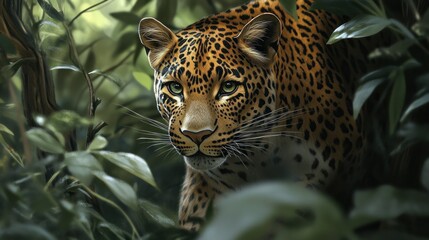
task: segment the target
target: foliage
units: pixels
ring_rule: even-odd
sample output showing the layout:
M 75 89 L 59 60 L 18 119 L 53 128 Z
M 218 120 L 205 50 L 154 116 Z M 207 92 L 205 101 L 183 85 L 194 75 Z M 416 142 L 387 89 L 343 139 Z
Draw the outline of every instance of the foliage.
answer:
M 54 81 L 57 103 L 62 108 L 47 116 L 40 115 L 30 116 L 38 126 L 30 129 L 25 122 L 19 95 L 23 93 L 22 66 L 34 60 L 22 56 L 13 39 L 0 32 L 0 172 L 0 204 L 3 210 L 0 215 L 0 239 L 193 239 L 197 234 L 178 229 L 176 222 L 178 195 L 183 174 L 183 162 L 169 149 L 160 148 L 156 143 L 134 141 L 141 135 L 156 130 L 150 120 L 159 118 L 152 93 L 151 70 L 136 32 L 136 25 L 142 16 L 154 16 L 173 29 L 182 28 L 206 15 L 241 4 L 244 0 L 227 1 L 223 0 L 185 0 L 181 1 L 159 0 L 88 1 L 78 0 L 32 0 L 21 1 L 23 21 L 30 37 L 46 58 Z M 367 56 L 378 66 L 361 78 L 353 103 L 355 117 L 364 110 L 372 147 L 368 167 L 372 172 L 367 176 L 372 182 L 371 189 L 355 191 L 352 208 L 346 210 L 335 201 L 321 193 L 288 183 L 278 182 L 259 184 L 225 196 L 213 206 L 217 211 L 199 234 L 200 239 L 423 239 L 429 235 L 424 226 L 429 224 L 429 150 L 425 146 L 429 140 L 428 112 L 429 94 L 429 9 L 423 4 L 418 8 L 415 1 L 403 0 L 407 10 L 400 9 L 388 1 L 364 0 L 317 0 L 313 5 L 313 9 L 323 9 L 344 16 L 349 20 L 335 30 L 327 44 L 339 44 L 352 38 L 389 36 L 389 40 Z M 290 15 L 296 18 L 294 1 L 282 1 Z

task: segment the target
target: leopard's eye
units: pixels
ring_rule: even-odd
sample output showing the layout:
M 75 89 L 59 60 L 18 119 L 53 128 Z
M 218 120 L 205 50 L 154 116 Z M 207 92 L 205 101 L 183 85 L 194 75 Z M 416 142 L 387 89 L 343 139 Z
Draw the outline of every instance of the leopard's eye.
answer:
M 227 95 L 231 94 L 235 92 L 238 86 L 238 83 L 235 81 L 226 81 L 221 84 L 220 94 L 223 95 Z
M 172 82 L 168 83 L 167 87 L 171 94 L 176 95 L 181 95 L 183 91 L 183 88 L 179 83 L 175 82 Z

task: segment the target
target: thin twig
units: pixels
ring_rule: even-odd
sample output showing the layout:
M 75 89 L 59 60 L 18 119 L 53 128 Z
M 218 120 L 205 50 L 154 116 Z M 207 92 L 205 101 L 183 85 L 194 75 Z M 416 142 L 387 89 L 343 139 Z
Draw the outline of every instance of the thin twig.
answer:
M 110 0 L 104 0 L 91 6 L 78 13 L 68 24 L 68 26 L 71 26 L 75 20 L 81 16 L 83 14 L 100 5 Z

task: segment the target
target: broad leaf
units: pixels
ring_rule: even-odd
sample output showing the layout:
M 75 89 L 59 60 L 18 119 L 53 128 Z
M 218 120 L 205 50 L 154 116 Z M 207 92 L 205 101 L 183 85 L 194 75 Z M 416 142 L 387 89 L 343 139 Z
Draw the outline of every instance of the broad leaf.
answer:
M 406 85 L 404 73 L 402 69 L 398 69 L 397 71 L 393 72 L 391 76 L 390 77 L 394 82 L 392 90 L 389 101 L 389 134 L 393 134 L 395 130 L 401 116 L 402 111 L 405 99 L 406 91 Z
M 103 168 L 96 158 L 87 152 L 81 151 L 79 152 L 69 152 L 65 154 L 65 161 L 64 161 L 72 175 L 79 179 L 83 184 L 88 185 L 90 184 L 93 178 L 93 172 L 102 172 Z
M 135 210 L 139 207 L 138 206 L 137 196 L 133 188 L 127 183 L 119 179 L 114 178 L 108 175 L 103 172 L 99 172 L 97 171 L 93 173 L 96 177 L 106 184 L 107 186 L 118 199 L 127 206 Z
M 376 221 L 394 219 L 405 214 L 416 216 L 429 216 L 429 194 L 413 190 L 403 190 L 397 189 L 391 186 L 382 186 L 375 189 L 371 190 L 357 192 L 354 197 L 355 208 L 350 212 L 351 223 L 353 228 L 359 227 Z
M 412 102 L 405 111 L 401 118 L 401 122 L 405 120 L 411 112 L 412 112 L 418 108 L 423 107 L 421 106 L 425 105 L 429 103 L 429 92 L 422 96 L 421 96 Z
M 152 82 L 153 82 L 152 78 L 147 74 L 143 72 L 133 72 L 133 75 L 136 80 L 143 86 L 147 89 L 150 90 L 151 90 L 152 86 Z
M 378 79 L 383 78 L 387 79 L 390 74 L 392 71 L 397 69 L 399 67 L 390 65 L 373 71 L 368 73 L 361 77 L 362 78 L 358 81 L 362 83 L 369 81 Z
M 308 189 L 292 184 L 271 182 L 251 186 L 223 197 L 215 205 L 217 211 L 211 223 L 206 226 L 199 239 L 221 239 L 225 240 L 234 239 L 265 239 L 268 235 L 275 239 L 285 239 L 279 237 L 279 233 L 286 235 L 290 239 L 338 239 L 348 231 L 345 227 L 345 222 L 340 210 L 332 201 L 312 190 Z M 331 231 L 332 226 L 336 226 L 337 231 Z
M 326 44 L 332 44 L 339 41 L 344 39 L 355 38 L 359 38 L 371 36 L 379 32 L 391 24 L 391 21 L 388 19 L 374 16 L 370 15 L 366 15 L 362 16 L 359 16 L 343 24 L 336 29 L 335 30 Z
M 297 13 L 296 0 L 281 0 L 281 3 L 288 14 L 294 18 L 295 20 L 298 19 Z
M 33 224 L 29 223 L 25 224 L 17 223 L 15 223 L 2 229 L 0 233 L 0 239 L 10 239 L 21 240 L 25 239 L 40 240 L 56 240 L 57 238 L 50 233 L 44 228 L 40 226 Z
M 0 132 L 4 132 L 8 134 L 13 136 L 14 135 L 12 131 L 4 125 L 0 123 Z
M 172 24 L 174 16 L 176 15 L 178 1 L 164 0 L 157 0 L 156 3 L 156 18 L 168 26 Z
M 62 12 L 60 12 L 54 8 L 51 4 L 44 0 L 37 0 L 37 1 L 46 14 L 47 14 L 52 18 L 59 21 L 64 21 L 64 16 Z
M 339 15 L 346 15 L 352 17 L 357 15 L 360 14 L 368 13 L 364 7 L 361 6 L 364 5 L 368 6 L 371 4 L 372 0 L 315 0 L 311 7 L 311 10 L 317 9 L 324 10 Z M 359 2 L 363 2 L 360 5 Z
M 126 24 L 131 25 L 136 25 L 139 23 L 140 19 L 141 18 L 131 12 L 115 12 L 110 14 L 112 17 Z
M 373 51 L 368 55 L 369 59 L 374 59 L 382 57 L 392 58 L 393 59 L 397 59 L 403 56 L 407 53 L 408 48 L 412 46 L 415 42 L 414 40 L 410 39 L 404 39 L 400 41 L 399 41 L 388 47 L 384 47 L 378 48 Z
M 167 214 L 164 209 L 159 206 L 152 203 L 146 200 L 139 200 L 139 205 L 146 215 L 155 222 L 165 227 L 171 227 L 175 226 L 175 222 L 172 218 L 172 217 Z
M 98 150 L 102 149 L 107 146 L 108 142 L 103 136 L 99 135 L 98 134 L 90 144 L 88 147 L 88 149 L 89 151 L 94 150 Z
M 377 79 L 365 83 L 358 88 L 355 94 L 353 102 L 353 115 L 355 119 L 357 118 L 360 112 L 363 105 L 366 101 L 380 84 L 384 82 L 384 79 Z
M 118 153 L 106 151 L 98 151 L 93 153 L 101 156 L 105 159 L 119 167 L 132 174 L 140 178 L 151 185 L 157 188 L 155 181 L 151 172 L 145 160 L 136 155 L 129 153 Z
M 59 154 L 64 153 L 64 147 L 61 143 L 45 130 L 41 128 L 34 128 L 27 131 L 27 136 L 30 141 L 38 148 L 43 151 L 50 153 Z

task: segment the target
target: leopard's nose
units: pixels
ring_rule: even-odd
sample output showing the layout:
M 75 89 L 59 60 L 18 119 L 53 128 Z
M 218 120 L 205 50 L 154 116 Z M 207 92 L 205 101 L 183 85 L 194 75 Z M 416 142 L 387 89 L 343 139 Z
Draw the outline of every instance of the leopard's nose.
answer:
M 183 130 L 182 133 L 189 138 L 195 143 L 198 145 L 200 145 L 202 142 L 203 141 L 213 133 L 213 131 L 211 130 L 206 130 L 198 131 L 196 132 L 187 130 Z

